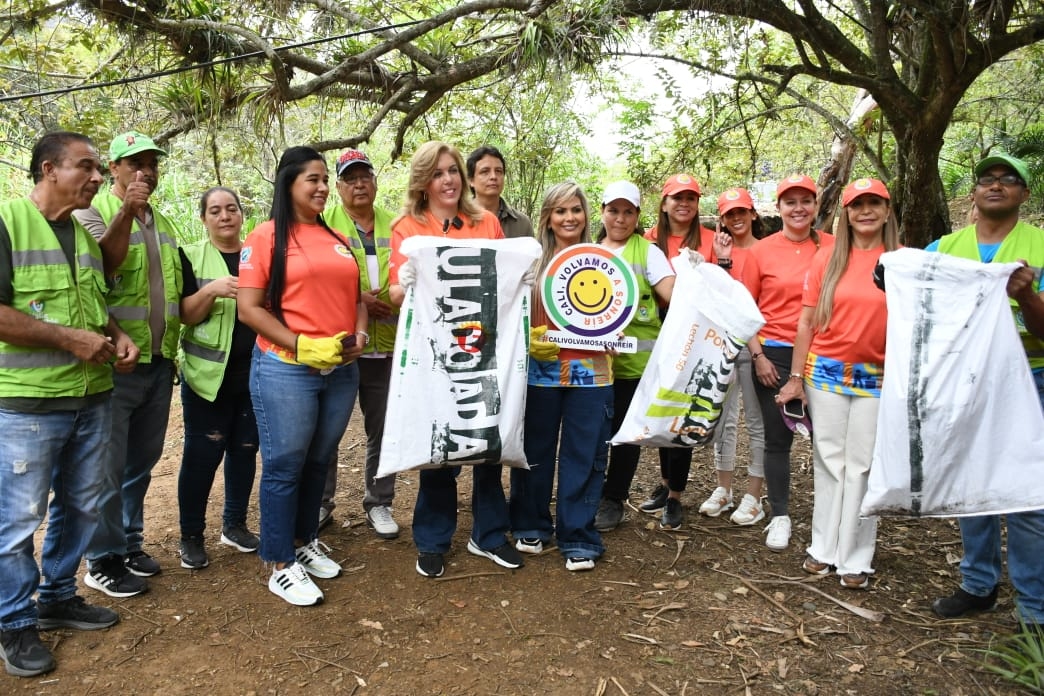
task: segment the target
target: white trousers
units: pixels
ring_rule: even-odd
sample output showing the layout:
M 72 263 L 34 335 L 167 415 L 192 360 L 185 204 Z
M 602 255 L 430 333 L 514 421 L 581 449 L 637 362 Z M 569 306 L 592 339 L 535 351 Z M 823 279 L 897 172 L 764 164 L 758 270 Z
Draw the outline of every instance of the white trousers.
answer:
M 860 505 L 866 493 L 875 440 L 879 398 L 842 395 L 806 387 L 806 394 L 813 420 L 814 504 L 812 520 L 812 541 L 806 552 L 816 560 L 836 566 L 838 575 L 873 573 L 872 563 L 876 541 L 877 518 L 859 518 Z

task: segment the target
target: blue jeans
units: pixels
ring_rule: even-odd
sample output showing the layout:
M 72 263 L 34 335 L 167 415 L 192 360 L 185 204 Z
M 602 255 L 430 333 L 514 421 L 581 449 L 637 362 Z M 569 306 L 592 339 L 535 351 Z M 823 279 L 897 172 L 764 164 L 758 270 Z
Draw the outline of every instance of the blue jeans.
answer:
M 342 366 L 325 375 L 310 367 L 285 363 L 254 347 L 250 380 L 250 391 L 258 428 L 262 466 L 259 498 L 261 515 L 259 556 L 264 562 L 289 564 L 295 560 L 295 547 L 316 539 L 320 504 L 328 466 L 346 429 L 355 399 L 359 381 L 357 364 Z
M 255 478 L 258 443 L 257 427 L 247 380 L 235 380 L 222 384 L 213 403 L 201 397 L 183 379 L 181 389 L 184 420 L 184 448 L 178 483 L 178 495 L 181 537 L 198 536 L 204 533 L 207 502 L 218 467 L 224 458 L 224 496 L 223 523 L 225 527 L 245 524 L 249 499 Z
M 39 602 L 46 603 L 65 601 L 76 594 L 75 574 L 98 520 L 98 503 L 105 483 L 102 464 L 111 427 L 111 402 L 106 398 L 98 404 L 76 411 L 60 411 L 38 414 L 0 410 L 0 501 L 0 630 L 9 631 L 36 625 L 38 612 L 32 596 L 39 590 Z M 46 510 L 49 516 L 43 543 L 40 568 L 35 562 L 33 536 L 43 521 Z M 48 494 L 53 488 L 54 494 L 48 505 Z M 46 581 L 40 585 L 41 569 Z
M 512 469 L 510 505 L 512 531 L 516 538 L 538 538 L 546 542 L 555 534 L 558 547 L 563 556 L 598 559 L 604 552 L 601 535 L 594 527 L 594 520 L 603 490 L 613 409 L 613 387 L 545 387 L 529 386 L 527 393 L 524 442 L 525 453 L 530 469 Z M 550 505 L 555 479 L 556 453 L 558 462 L 558 490 L 555 520 L 552 524 Z
M 452 466 L 435 469 L 420 470 L 420 484 L 413 515 L 412 530 L 415 545 L 419 553 L 447 553 L 457 524 L 457 479 L 462 467 Z M 503 466 L 499 464 L 481 464 L 467 467 L 472 471 L 472 512 L 473 520 L 471 538 L 481 549 L 491 551 L 507 543 L 506 533 L 509 527 L 508 509 L 501 479 Z
M 1007 515 L 1007 558 L 1009 579 L 1016 592 L 1016 602 L 1019 614 L 1025 622 L 1044 624 L 1044 509 Z M 959 521 L 964 552 L 960 567 L 962 577 L 961 588 L 970 594 L 978 596 L 987 596 L 999 582 L 1002 572 L 1000 515 L 961 517 Z M 1033 374 L 1044 410 L 1044 371 Z
M 153 354 L 151 363 L 139 363 L 131 374 L 113 373 L 114 387 L 112 398 L 112 429 L 104 465 L 106 481 L 100 504 L 98 527 L 88 546 L 86 556 L 91 562 L 108 555 L 122 556 L 142 548 L 144 523 L 144 500 L 151 481 L 151 472 L 162 454 L 169 415 L 174 376 L 174 362 Z

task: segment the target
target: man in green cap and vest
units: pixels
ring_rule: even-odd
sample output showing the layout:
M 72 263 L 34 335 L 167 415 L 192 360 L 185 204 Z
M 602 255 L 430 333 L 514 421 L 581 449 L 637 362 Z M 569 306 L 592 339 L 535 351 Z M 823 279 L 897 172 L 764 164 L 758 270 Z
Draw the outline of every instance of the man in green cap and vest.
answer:
M 0 203 L 0 434 L 0 627 L 0 641 L 6 672 L 18 676 L 34 676 L 55 669 L 53 653 L 41 643 L 38 631 L 60 628 L 95 630 L 114 625 L 120 617 L 110 609 L 90 605 L 76 594 L 76 572 L 96 524 L 98 504 L 106 484 L 103 463 L 111 423 L 112 365 L 118 370 L 131 370 L 138 358 L 138 348 L 106 312 L 101 251 L 92 236 L 70 216 L 73 210 L 89 206 L 102 182 L 99 154 L 88 137 L 73 132 L 54 132 L 43 136 L 33 148 L 29 170 L 35 185 L 28 197 Z M 47 513 L 48 519 L 39 567 L 34 558 L 33 536 Z
M 984 158 L 974 168 L 975 183 L 972 195 L 979 216 L 973 224 L 931 243 L 926 249 L 982 262 L 1020 262 L 1024 265 L 1011 274 L 1007 284 L 1013 318 L 1020 334 L 1044 409 L 1044 299 L 1040 286 L 1040 269 L 1044 264 L 1044 231 L 1019 219 L 1020 207 L 1029 199 L 1031 178 L 1028 168 L 1022 160 L 1004 153 Z M 992 609 L 996 603 L 1001 572 L 1001 515 L 960 517 L 959 522 L 964 552 L 960 565 L 961 584 L 952 595 L 934 600 L 933 611 L 945 618 L 954 618 L 968 613 Z M 1044 509 L 1006 515 L 1008 576 L 1016 592 L 1016 607 L 1019 618 L 1028 625 L 1044 625 Z
M 109 148 L 111 188 L 96 195 L 91 207 L 73 214 L 100 243 L 109 289 L 107 296 L 109 311 L 138 346 L 142 356 L 133 372 L 114 376 L 112 427 L 106 472 L 109 485 L 101 501 L 99 526 L 87 550 L 88 568 L 84 581 L 87 586 L 115 597 L 130 597 L 148 590 L 144 578 L 161 572 L 158 562 L 143 550 L 144 502 L 154 466 L 162 453 L 169 414 L 180 325 L 179 310 L 183 281 L 175 226 L 149 204 L 159 176 L 159 157 L 167 155 L 150 137 L 135 130 L 115 136 Z
M 367 438 L 363 507 L 368 524 L 380 538 L 391 539 L 398 537 L 399 527 L 392 516 L 395 476 L 376 478 L 383 435 L 395 337 L 398 319 L 398 308 L 391 305 L 388 295 L 388 264 L 390 253 L 390 224 L 394 214 L 374 205 L 377 191 L 376 177 L 372 163 L 364 153 L 351 148 L 338 157 L 336 169 L 339 204 L 323 213 L 328 225 L 346 236 L 360 270 L 361 297 L 369 313 L 369 340 L 358 362 L 360 377 L 358 396 Z M 320 530 L 332 521 L 338 468 L 335 460 L 330 464 L 320 512 Z

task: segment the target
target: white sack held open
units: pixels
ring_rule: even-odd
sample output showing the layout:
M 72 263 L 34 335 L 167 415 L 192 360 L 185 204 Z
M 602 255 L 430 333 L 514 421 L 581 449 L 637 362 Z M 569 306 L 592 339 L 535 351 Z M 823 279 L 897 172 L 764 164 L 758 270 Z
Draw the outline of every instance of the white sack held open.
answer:
M 526 390 L 530 289 L 520 281 L 541 251 L 536 239 L 484 240 L 451 240 L 427 236 L 405 238 L 400 249 L 416 271 L 416 284 L 407 290 L 399 318 L 378 477 L 409 469 L 499 463 L 526 468 L 522 442 Z
M 634 444 L 650 447 L 692 447 L 710 442 L 719 419 L 728 390 L 735 377 L 735 360 L 739 352 L 764 324 L 762 316 L 747 289 L 715 264 L 703 263 L 698 253 L 683 248 L 683 254 L 672 261 L 677 273 L 671 304 L 650 358 L 620 429 L 611 439 L 611 444 Z
M 874 455 L 861 515 L 950 516 L 997 514 L 1044 508 L 1044 419 L 1034 382 L 1013 318 L 1006 290 L 1007 279 L 1019 264 L 983 263 L 916 249 L 903 249 L 883 254 L 888 310 L 885 368 Z

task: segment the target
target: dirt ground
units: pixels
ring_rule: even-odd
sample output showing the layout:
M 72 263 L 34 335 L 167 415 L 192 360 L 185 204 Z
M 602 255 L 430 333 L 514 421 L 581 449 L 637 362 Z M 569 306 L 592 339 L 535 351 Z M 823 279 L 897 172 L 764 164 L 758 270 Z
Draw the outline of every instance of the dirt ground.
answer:
M 984 669 L 982 652 L 994 637 L 1013 631 L 1011 590 L 1003 588 L 999 610 L 971 620 L 939 621 L 929 612 L 930 599 L 954 589 L 961 548 L 955 522 L 944 520 L 884 520 L 880 526 L 875 577 L 869 591 L 842 590 L 835 576 L 810 578 L 799 569 L 810 534 L 812 486 L 808 444 L 796 446 L 793 461 L 793 540 L 787 552 L 773 554 L 763 544 L 762 524 L 745 529 L 695 513 L 714 481 L 710 451 L 697 451 L 685 503 L 687 520 L 682 532 L 665 533 L 636 508 L 659 478 L 651 451 L 644 454 L 624 525 L 606 536 L 607 553 L 592 573 L 570 573 L 555 549 L 527 559 L 525 568 L 508 572 L 464 550 L 470 528 L 468 474 L 462 474 L 459 527 L 443 579 L 419 577 L 408 527 L 418 479 L 414 473 L 398 478 L 395 511 L 404 533 L 393 541 L 378 540 L 363 522 L 361 467 L 365 445 L 357 412 L 341 445 L 337 519 L 321 536 L 346 571 L 339 579 L 318 581 L 327 598 L 319 607 L 293 608 L 267 591 L 267 573 L 256 557 L 218 544 L 222 484 L 216 482 L 208 517 L 209 568 L 192 572 L 179 566 L 176 485 L 182 442 L 179 405 L 175 399 L 164 457 L 156 468 L 146 507 L 146 547 L 164 566 L 146 595 L 118 601 L 84 588 L 86 598 L 119 610 L 121 623 L 99 632 L 54 631 L 42 634 L 54 650 L 60 666 L 50 674 L 26 680 L 0 674 L 0 694 L 424 694 L 589 694 L 621 695 L 772 694 L 1013 694 L 1019 692 Z M 257 526 L 256 497 L 249 524 Z

